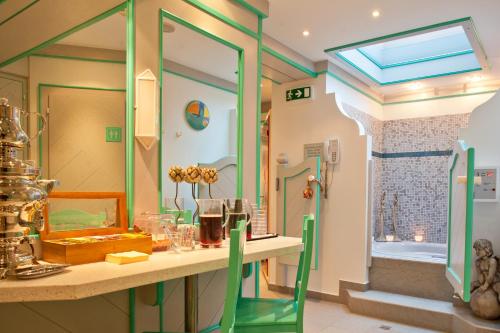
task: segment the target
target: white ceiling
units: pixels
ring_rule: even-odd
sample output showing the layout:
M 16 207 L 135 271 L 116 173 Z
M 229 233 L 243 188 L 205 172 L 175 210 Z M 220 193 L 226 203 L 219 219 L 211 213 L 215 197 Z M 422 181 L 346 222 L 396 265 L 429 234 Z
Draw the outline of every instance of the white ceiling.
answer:
M 344 1 L 322 0 L 270 0 L 270 15 L 264 22 L 264 32 L 301 54 L 315 61 L 328 59 L 324 49 L 351 43 L 460 18 L 471 16 L 489 59 L 491 70 L 480 74 L 485 81 L 500 79 L 500 42 L 498 35 L 500 28 L 500 0 L 356 0 Z M 427 88 L 462 84 L 468 82 L 472 74 L 459 75 L 421 81 L 423 86 Z M 369 81 L 365 81 L 381 94 L 392 94 L 408 90 L 408 84 L 394 85 L 378 88 Z M 379 18 L 372 18 L 372 10 L 380 10 Z M 311 34 L 306 38 L 302 34 L 305 29 Z M 353 73 L 350 67 L 342 66 Z

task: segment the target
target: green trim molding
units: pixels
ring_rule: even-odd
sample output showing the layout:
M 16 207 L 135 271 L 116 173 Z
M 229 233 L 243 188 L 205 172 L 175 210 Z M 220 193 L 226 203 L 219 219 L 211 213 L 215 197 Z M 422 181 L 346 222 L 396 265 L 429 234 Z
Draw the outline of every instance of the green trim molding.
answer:
M 234 0 L 246 9 L 253 13 L 259 17 L 259 19 L 266 18 L 269 16 L 250 4 L 245 0 Z
M 282 54 L 276 51 L 265 45 L 263 45 L 262 48 L 263 52 L 265 52 L 274 57 L 282 61 L 295 68 L 313 78 L 316 78 L 318 75 L 318 73 L 294 61 Z
M 257 60 L 257 83 L 256 87 L 257 91 L 256 112 L 256 176 L 255 183 L 256 181 L 256 190 L 255 203 L 259 209 L 261 205 L 261 191 L 260 187 L 261 179 L 261 117 L 262 89 L 261 85 L 262 81 L 262 45 L 263 47 L 262 38 L 262 17 L 258 15 L 258 33 L 259 37 L 258 41 Z
M 133 228 L 135 197 L 135 153 L 134 149 L 135 141 L 135 110 L 134 106 L 135 90 L 135 4 L 135 0 L 127 0 L 126 5 L 126 35 L 127 39 L 126 52 L 126 130 L 125 134 L 126 164 L 126 195 L 128 214 L 129 228 Z
M 258 33 L 248 28 L 241 24 L 240 24 L 207 5 L 198 0 L 183 0 L 186 2 L 206 13 L 215 18 L 225 23 L 238 30 L 255 39 L 259 39 Z
M 6 23 L 22 13 L 40 1 L 38 0 L 32 0 L 30 3 L 25 6 L 21 8 L 17 11 L 2 21 L 0 22 L 0 26 Z M 0 0 L 0 4 L 5 1 L 6 0 L 2 0 L 1 2 Z
M 29 56 L 35 57 L 50 58 L 68 60 L 80 61 L 95 62 L 105 63 L 120 64 L 127 64 L 126 60 L 122 61 L 123 60 L 100 59 L 96 58 L 81 57 L 77 56 L 71 56 L 61 55 L 51 54 L 35 53 Z

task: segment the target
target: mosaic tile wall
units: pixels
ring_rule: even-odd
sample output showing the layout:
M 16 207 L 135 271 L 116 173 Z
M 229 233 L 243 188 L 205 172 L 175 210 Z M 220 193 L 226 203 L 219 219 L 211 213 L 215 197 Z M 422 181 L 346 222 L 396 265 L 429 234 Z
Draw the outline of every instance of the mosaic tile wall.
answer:
M 395 193 L 399 200 L 397 225 L 399 237 L 404 240 L 414 240 L 416 235 L 422 235 L 425 242 L 440 243 L 445 243 L 447 236 L 447 204 L 448 182 L 447 172 L 449 158 L 448 153 L 452 149 L 457 138 L 459 129 L 467 126 L 469 114 L 453 115 L 426 118 L 406 119 L 387 121 L 380 121 L 368 115 L 354 112 L 351 116 L 361 122 L 369 134 L 373 136 L 374 166 L 373 210 L 372 223 L 374 229 L 378 218 L 382 193 L 386 192 L 386 202 L 384 212 L 385 234 L 392 234 L 392 207 Z

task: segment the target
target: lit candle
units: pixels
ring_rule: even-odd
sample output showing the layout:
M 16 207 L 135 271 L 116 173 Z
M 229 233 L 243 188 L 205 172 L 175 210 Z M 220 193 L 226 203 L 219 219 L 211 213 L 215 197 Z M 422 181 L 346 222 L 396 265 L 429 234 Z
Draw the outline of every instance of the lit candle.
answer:
M 423 235 L 415 235 L 415 241 L 418 242 L 422 242 L 423 240 Z
M 394 235 L 386 235 L 386 241 L 392 242 L 393 240 L 394 242 Z

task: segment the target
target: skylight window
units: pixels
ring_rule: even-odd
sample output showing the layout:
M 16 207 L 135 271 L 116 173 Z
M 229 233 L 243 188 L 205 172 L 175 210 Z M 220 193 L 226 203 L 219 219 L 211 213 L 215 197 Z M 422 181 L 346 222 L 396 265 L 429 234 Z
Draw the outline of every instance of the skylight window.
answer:
M 354 69 L 365 77 L 380 85 L 387 85 L 443 76 L 482 70 L 486 65 L 486 58 L 477 38 L 470 17 L 454 21 L 417 29 L 325 50 L 328 54 Z

